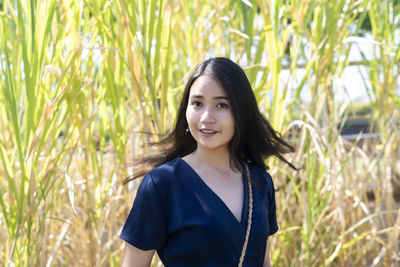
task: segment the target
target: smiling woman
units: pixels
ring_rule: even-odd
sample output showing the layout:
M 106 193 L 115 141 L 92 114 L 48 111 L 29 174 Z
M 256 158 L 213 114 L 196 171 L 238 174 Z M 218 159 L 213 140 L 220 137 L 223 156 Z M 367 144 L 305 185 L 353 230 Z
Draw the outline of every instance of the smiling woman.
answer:
M 123 262 L 123 266 L 149 266 L 155 250 L 163 263 L 168 266 L 270 266 L 267 243 L 268 237 L 278 231 L 273 180 L 266 170 L 265 159 L 272 155 L 288 163 L 282 155 L 294 149 L 279 137 L 261 114 L 249 82 L 244 72 L 237 64 L 226 58 L 212 58 L 199 65 L 191 76 L 186 86 L 178 112 L 175 130 L 158 144 L 166 147 L 164 154 L 139 160 L 138 165 L 141 169 L 136 175 L 126 180 L 126 182 L 145 174 L 136 196 L 134 203 L 120 236 L 127 242 Z M 145 162 L 147 168 L 142 167 Z
M 189 127 L 190 132 L 197 143 L 197 152 L 203 151 L 206 153 L 220 153 L 224 154 L 229 153 L 229 143 L 232 139 L 234 134 L 234 122 L 230 107 L 228 98 L 219 82 L 210 76 L 205 75 L 200 77 L 194 82 L 190 91 L 189 102 L 186 112 L 186 117 Z

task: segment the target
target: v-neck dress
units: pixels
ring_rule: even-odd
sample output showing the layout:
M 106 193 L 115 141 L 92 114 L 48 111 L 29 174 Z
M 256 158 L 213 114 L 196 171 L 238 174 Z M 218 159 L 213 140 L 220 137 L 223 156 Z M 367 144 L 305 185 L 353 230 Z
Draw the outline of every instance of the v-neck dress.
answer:
M 237 219 L 226 205 L 183 159 L 178 158 L 154 169 L 145 175 L 139 187 L 131 210 L 120 235 L 121 238 L 130 244 L 142 250 L 156 250 L 161 260 L 166 267 L 182 267 L 199 266 L 210 267 L 214 266 L 223 267 L 237 266 L 245 237 L 248 217 L 248 190 L 247 181 L 243 183 L 244 193 L 241 222 Z M 251 229 L 243 266 L 251 267 L 262 266 L 264 258 L 267 238 L 278 230 L 277 224 L 274 186 L 270 175 L 264 170 L 252 164 L 248 164 L 252 181 L 253 203 L 253 209 Z

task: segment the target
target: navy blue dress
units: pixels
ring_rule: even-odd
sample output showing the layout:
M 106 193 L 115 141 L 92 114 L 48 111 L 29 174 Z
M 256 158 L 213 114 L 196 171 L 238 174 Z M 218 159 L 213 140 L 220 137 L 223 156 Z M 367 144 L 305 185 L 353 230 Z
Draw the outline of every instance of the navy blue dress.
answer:
M 166 267 L 201 266 L 209 267 L 216 266 L 237 266 L 245 237 L 248 217 L 248 193 L 247 182 L 244 182 L 244 194 L 242 215 L 240 223 L 225 204 L 183 159 L 177 158 L 150 171 L 143 179 L 140 185 L 131 210 L 120 235 L 125 241 L 142 250 L 156 250 L 161 260 Z M 262 266 L 265 253 L 267 238 L 278 230 L 276 219 L 275 194 L 272 179 L 266 171 L 250 163 L 249 169 L 253 184 L 253 215 L 250 236 L 243 266 Z

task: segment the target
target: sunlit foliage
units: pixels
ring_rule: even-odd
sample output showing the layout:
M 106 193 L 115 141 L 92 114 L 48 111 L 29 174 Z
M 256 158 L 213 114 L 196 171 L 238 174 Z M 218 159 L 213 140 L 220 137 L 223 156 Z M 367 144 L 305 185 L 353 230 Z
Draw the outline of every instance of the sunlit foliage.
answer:
M 275 182 L 280 231 L 271 240 L 271 257 L 273 266 L 394 266 L 400 262 L 399 236 L 400 230 L 398 198 L 400 193 L 399 136 L 400 9 L 398 1 L 392 0 L 277 0 L 273 1 L 253 0 L 188 1 L 166 0 L 100 0 L 92 1 L 54 0 L 39 1 L 5 0 L 0 3 L 0 266 L 120 266 L 123 244 L 118 235 L 132 203 L 137 182 L 125 187 L 120 183 L 131 171 L 126 164 L 134 158 L 149 153 L 149 148 L 142 144 L 157 139 L 142 132 L 161 134 L 171 130 L 185 79 L 196 64 L 211 56 L 226 56 L 243 66 L 252 84 L 261 109 L 277 130 L 285 134 L 292 125 L 297 131 L 291 138 L 298 151 L 287 157 L 301 170 L 295 172 L 274 160 L 269 160 L 270 170 Z M 337 94 L 347 90 L 364 90 L 367 97 L 368 112 L 360 113 L 374 125 L 374 138 L 349 141 L 342 138 L 339 130 L 344 121 L 357 113 L 354 102 L 338 100 Z M 363 78 L 363 84 L 355 84 L 350 88 L 340 87 L 343 72 L 350 66 L 357 67 Z M 370 55 L 358 48 L 362 42 L 370 45 Z M 358 62 L 351 61 L 351 51 L 361 54 Z

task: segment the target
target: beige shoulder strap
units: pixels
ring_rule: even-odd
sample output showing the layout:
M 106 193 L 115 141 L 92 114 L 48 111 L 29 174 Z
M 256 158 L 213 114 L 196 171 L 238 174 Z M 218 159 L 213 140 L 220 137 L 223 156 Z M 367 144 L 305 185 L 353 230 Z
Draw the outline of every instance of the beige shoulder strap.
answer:
M 241 267 L 243 263 L 246 252 L 247 247 L 250 233 L 252 221 L 253 200 L 250 175 L 248 167 L 246 163 L 245 164 L 245 174 L 247 179 L 249 196 L 249 200 L 248 217 L 247 227 L 245 239 L 242 249 L 240 258 L 238 266 Z

